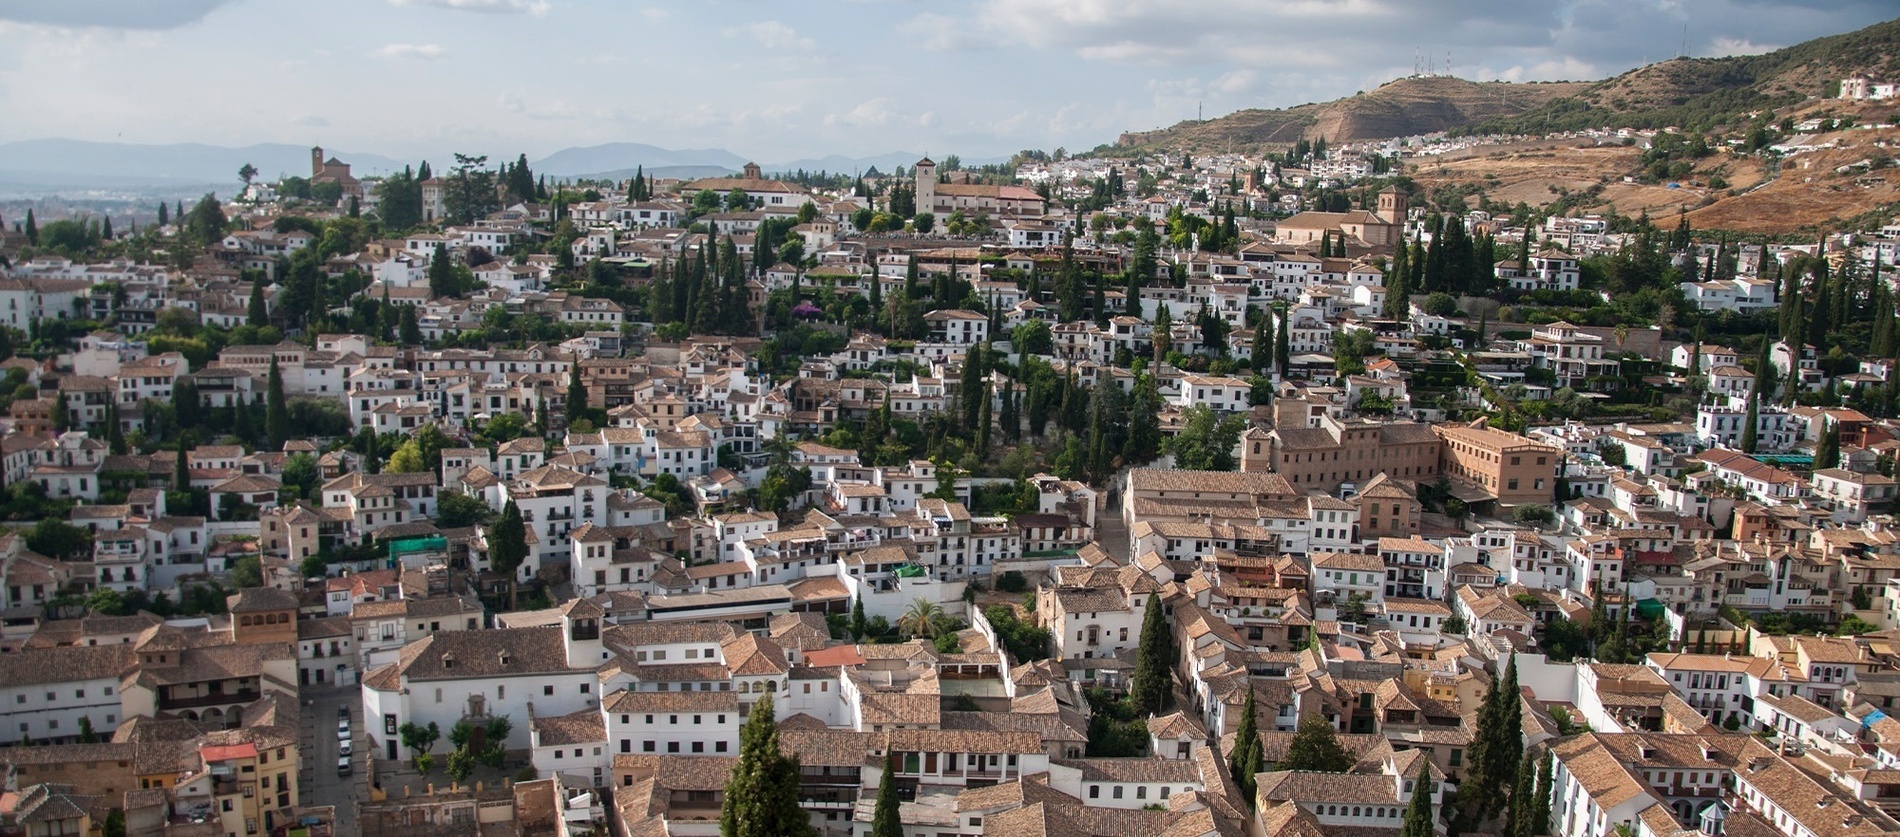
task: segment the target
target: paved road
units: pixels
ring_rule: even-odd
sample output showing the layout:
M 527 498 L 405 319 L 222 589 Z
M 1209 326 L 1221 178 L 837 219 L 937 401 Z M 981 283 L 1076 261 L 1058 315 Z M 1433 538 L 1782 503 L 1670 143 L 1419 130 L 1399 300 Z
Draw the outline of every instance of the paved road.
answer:
M 302 771 L 301 775 L 302 799 L 305 805 L 330 805 L 336 807 L 335 834 L 352 836 L 358 832 L 355 826 L 355 804 L 367 793 L 363 769 L 367 741 L 360 703 L 360 691 L 355 687 L 321 689 L 306 687 L 300 691 L 306 703 L 303 709 Z M 351 706 L 355 771 L 347 777 L 337 776 L 338 741 L 336 735 L 337 711 L 340 706 Z

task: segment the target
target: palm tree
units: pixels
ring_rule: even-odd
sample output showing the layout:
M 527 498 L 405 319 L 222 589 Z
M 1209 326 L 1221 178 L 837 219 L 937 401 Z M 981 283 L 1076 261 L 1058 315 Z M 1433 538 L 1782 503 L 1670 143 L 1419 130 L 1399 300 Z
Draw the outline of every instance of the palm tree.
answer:
M 918 597 L 897 623 L 899 629 L 910 636 L 933 639 L 944 631 L 946 616 L 940 605 Z
M 796 447 L 794 443 L 784 432 L 782 428 L 777 434 L 761 443 L 761 448 L 772 456 L 772 463 L 778 465 L 789 465 Z

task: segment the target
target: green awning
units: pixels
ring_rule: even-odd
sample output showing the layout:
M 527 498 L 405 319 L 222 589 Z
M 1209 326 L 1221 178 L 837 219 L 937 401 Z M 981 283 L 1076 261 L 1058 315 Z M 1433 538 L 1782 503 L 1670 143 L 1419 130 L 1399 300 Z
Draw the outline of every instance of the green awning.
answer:
M 1638 614 L 1647 619 L 1659 618 L 1666 611 L 1666 607 L 1660 600 L 1653 598 L 1637 600 L 1636 607 Z
M 926 576 L 927 572 L 925 568 L 919 565 L 914 564 L 911 564 L 900 567 L 894 571 L 894 575 L 901 578 L 921 578 Z

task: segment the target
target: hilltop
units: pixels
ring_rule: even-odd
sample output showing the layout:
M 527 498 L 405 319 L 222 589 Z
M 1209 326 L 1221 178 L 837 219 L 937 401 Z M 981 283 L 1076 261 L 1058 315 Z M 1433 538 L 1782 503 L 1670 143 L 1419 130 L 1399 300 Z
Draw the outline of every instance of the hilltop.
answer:
M 1440 132 L 1534 134 L 1599 127 L 1716 127 L 1753 111 L 1769 110 L 1828 95 L 1839 78 L 1858 71 L 1889 79 L 1900 74 L 1900 19 L 1845 34 L 1821 38 L 1760 55 L 1713 58 L 1679 58 L 1647 65 L 1602 81 L 1537 83 L 1477 82 L 1445 77 L 1406 77 L 1352 97 L 1279 109 L 1246 109 L 1217 119 L 1183 122 L 1166 129 L 1122 134 L 1116 145 L 1127 149 L 1168 148 L 1220 151 L 1322 138 L 1334 143 Z
M 1592 84 L 1588 82 L 1520 83 L 1471 81 L 1449 77 L 1424 76 L 1401 78 L 1364 93 L 1330 102 L 1307 104 L 1285 109 L 1247 109 L 1218 119 L 1182 122 L 1168 129 L 1122 134 L 1116 145 L 1129 148 L 1182 146 L 1212 150 L 1326 137 L 1330 143 L 1405 136 L 1458 129 L 1477 122 L 1520 115 L 1556 99 L 1577 95 Z

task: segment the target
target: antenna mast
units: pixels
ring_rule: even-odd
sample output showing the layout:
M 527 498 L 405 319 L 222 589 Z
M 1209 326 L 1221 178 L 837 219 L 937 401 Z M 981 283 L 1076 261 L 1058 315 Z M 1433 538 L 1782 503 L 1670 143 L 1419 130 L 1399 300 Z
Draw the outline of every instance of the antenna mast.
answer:
M 1688 58 L 1687 45 L 1687 22 L 1685 21 L 1682 28 L 1682 35 L 1681 48 L 1678 57 Z

